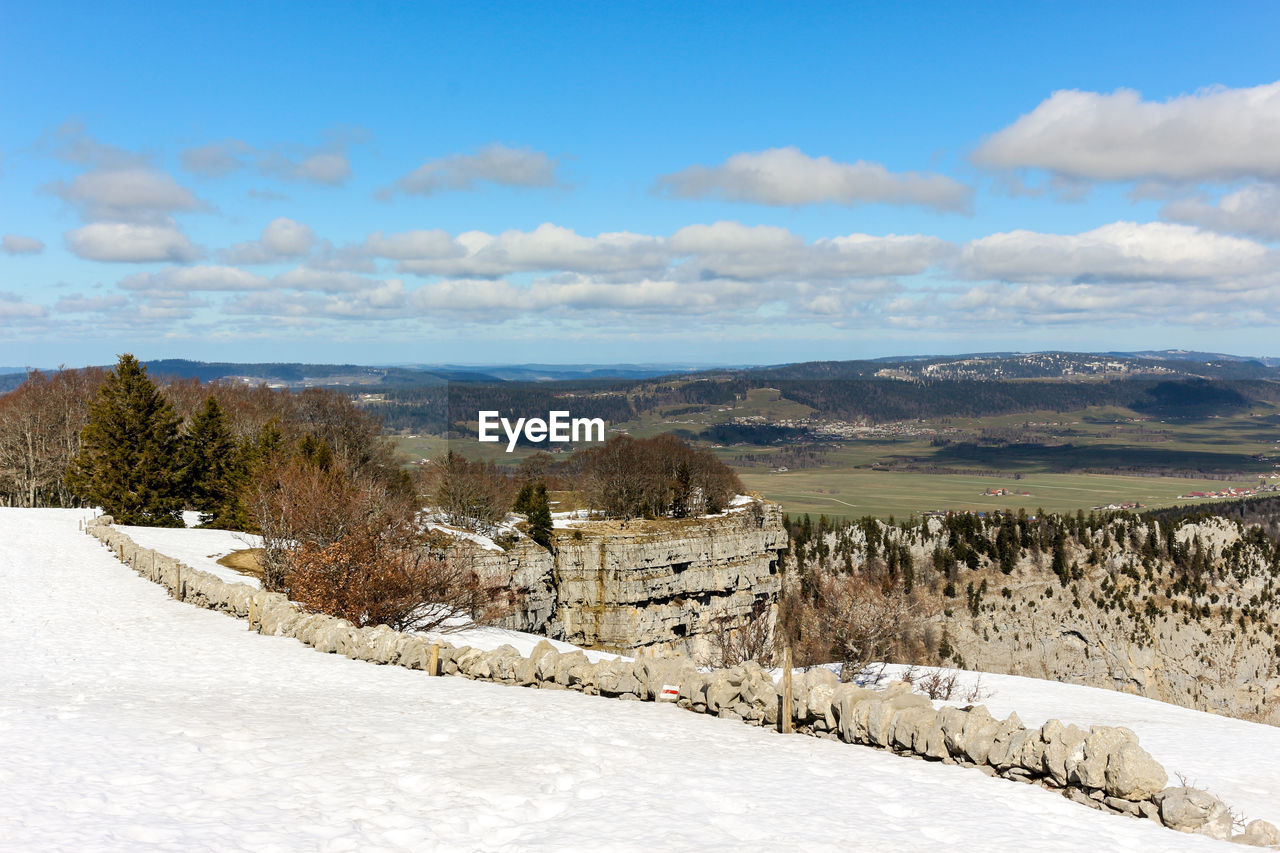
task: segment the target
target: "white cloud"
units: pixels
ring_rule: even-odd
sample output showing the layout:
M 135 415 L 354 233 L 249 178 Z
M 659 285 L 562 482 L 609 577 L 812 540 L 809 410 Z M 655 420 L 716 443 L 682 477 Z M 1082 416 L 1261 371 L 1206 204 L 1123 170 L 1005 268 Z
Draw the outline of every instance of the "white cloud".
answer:
M 1138 92 L 1122 88 L 1110 94 L 1073 90 L 1058 91 L 1015 122 L 984 140 L 972 155 L 979 165 L 1004 169 L 1041 168 L 1064 178 L 1111 181 L 1151 180 L 1183 182 L 1236 179 L 1246 177 L 1280 179 L 1280 82 L 1249 88 L 1232 89 L 1217 87 L 1159 102 L 1143 100 Z
M 409 195 L 431 195 L 444 191 L 473 190 L 480 183 L 527 188 L 547 187 L 557 184 L 556 170 L 560 164 L 545 153 L 526 147 L 514 148 L 495 143 L 482 148 L 474 154 L 457 154 L 426 162 L 379 193 L 380 197 L 389 197 L 396 190 Z
M 248 167 L 253 162 L 261 173 L 274 176 L 286 181 L 313 183 L 331 186 L 343 185 L 352 174 L 347 150 L 350 144 L 367 141 L 368 134 L 358 129 L 340 129 L 326 133 L 327 141 L 317 147 L 291 146 L 257 147 L 239 139 L 228 139 L 185 149 L 179 155 L 184 169 L 207 178 L 222 177 Z M 281 197 L 269 191 L 251 190 L 249 196 L 274 200 Z
M 1161 218 L 1173 221 L 1198 225 L 1217 231 L 1247 235 L 1270 241 L 1280 240 L 1280 184 L 1258 183 L 1247 186 L 1223 196 L 1212 204 L 1197 199 L 1185 199 L 1169 202 L 1160 211 Z
M 118 310 L 129 304 L 129 298 L 119 293 L 106 296 L 93 297 L 80 294 L 75 294 L 60 298 L 55 305 L 55 310 L 60 313 L 91 313 L 95 314 Z
M 664 268 L 668 260 L 661 238 L 624 232 L 601 234 L 595 237 L 584 237 L 569 229 L 545 223 L 531 232 L 509 231 L 496 235 L 476 231 L 466 232 L 447 242 L 442 232 L 412 232 L 402 235 L 374 235 L 365 245 L 372 252 L 401 258 L 398 268 L 402 271 L 422 275 L 439 275 L 453 277 L 493 277 L 524 271 L 617 272 Z
M 244 157 L 252 152 L 251 146 L 240 140 L 230 139 L 186 149 L 180 152 L 180 161 L 184 169 L 207 178 L 223 177 L 245 167 Z
M 113 222 L 98 222 L 65 233 L 65 241 L 71 252 L 84 259 L 109 262 L 184 262 L 201 257 L 202 251 L 191 243 L 185 234 L 172 225 L 143 225 Z
M 301 156 L 290 156 L 277 151 L 263 154 L 258 161 L 259 169 L 265 174 L 270 174 L 287 181 L 317 183 L 332 186 L 342 185 L 351 174 L 350 162 L 345 152 L 328 152 L 324 151 L 306 154 Z
M 419 275 L 469 278 L 496 277 L 524 272 L 593 274 L 626 278 L 686 280 L 695 278 L 782 279 L 788 280 L 852 278 L 917 274 L 954 254 L 955 247 L 939 238 L 917 235 L 879 237 L 855 234 L 808 243 L 788 230 L 772 226 L 747 226 L 733 221 L 683 227 L 668 238 L 627 232 L 605 233 L 590 237 L 547 223 L 530 232 L 510 231 L 495 235 L 474 231 L 452 237 L 440 230 L 369 235 L 362 248 L 370 255 L 396 260 L 398 271 Z
M 269 279 L 234 267 L 207 265 L 183 267 L 170 267 L 155 273 L 141 273 L 128 276 L 119 283 L 120 288 L 129 291 L 143 291 L 182 294 L 197 291 L 249 291 L 267 289 L 271 283 Z
M 156 222 L 173 213 L 205 210 L 207 206 L 166 172 L 144 166 L 128 166 L 120 168 L 99 168 L 78 175 L 69 183 L 55 182 L 48 188 L 69 204 L 77 208 L 86 220 L 103 220 L 125 222 Z
M 40 240 L 36 238 L 13 234 L 6 234 L 0 242 L 0 249 L 9 255 L 30 254 L 39 254 L 44 250 L 45 244 Z
M 877 236 L 857 234 L 819 240 L 809 244 L 784 229 L 760 226 L 749 228 L 733 222 L 720 222 L 713 225 L 688 226 L 676 232 L 667 243 L 674 253 L 689 256 L 684 266 L 697 271 L 699 276 L 796 281 L 867 278 L 881 276 L 918 274 L 953 255 L 956 247 L 939 238 L 922 235 L 897 235 Z
M 1275 258 L 1265 247 L 1252 241 L 1208 232 L 1190 226 L 1162 223 L 1117 222 L 1077 235 L 1046 234 L 1022 230 L 991 235 L 965 244 L 955 269 L 967 278 L 1028 282 L 1060 280 L 1090 282 L 1226 280 L 1258 273 L 1275 267 Z
M 811 157 L 793 146 L 732 155 L 723 165 L 712 167 L 697 165 L 659 178 L 654 188 L 680 198 L 703 198 L 712 197 L 777 206 L 793 206 L 824 203 L 850 205 L 872 203 L 916 205 L 947 212 L 966 212 L 971 208 L 973 189 L 959 182 L 937 173 L 891 172 L 880 163 L 861 160 L 851 163 L 840 162 L 824 156 Z
M 460 257 L 466 255 L 466 249 L 447 232 L 439 229 L 416 230 L 387 235 L 382 232 L 377 232 L 368 236 L 365 241 L 364 247 L 366 251 L 375 256 L 397 260 L 436 260 Z
M 11 293 L 0 292 L 0 321 L 7 320 L 15 320 L 39 318 L 46 316 L 47 312 L 44 306 L 26 302 L 21 296 Z
M 280 217 L 271 221 L 264 229 L 259 240 L 237 244 L 222 252 L 221 257 L 227 263 L 248 265 L 273 263 L 306 255 L 310 251 L 316 240 L 315 232 L 308 226 L 285 217 Z
M 694 255 L 742 252 L 756 253 L 763 252 L 792 252 L 804 246 L 803 239 L 784 228 L 773 226 L 748 226 L 729 221 L 721 221 L 711 224 L 696 224 L 680 228 L 666 242 L 673 253 L 680 255 Z
M 272 281 L 274 287 L 302 291 L 316 291 L 334 293 L 358 291 L 374 286 L 373 280 L 351 272 L 322 270 L 306 268 L 298 268 L 276 276 Z

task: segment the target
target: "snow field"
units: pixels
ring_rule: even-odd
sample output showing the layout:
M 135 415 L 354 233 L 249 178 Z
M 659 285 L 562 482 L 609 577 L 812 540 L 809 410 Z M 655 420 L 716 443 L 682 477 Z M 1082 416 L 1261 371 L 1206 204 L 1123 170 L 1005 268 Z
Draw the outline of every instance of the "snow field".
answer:
M 642 849 L 825 850 L 1208 850 L 1221 843 L 1094 811 L 1032 786 L 988 778 L 980 773 L 814 738 L 781 736 L 664 706 L 442 678 L 317 653 L 294 640 L 251 634 L 242 621 L 177 602 L 115 560 L 98 542 L 78 532 L 76 511 L 0 509 L 0 850 L 638 850 Z M 1198 730 L 1183 724 L 1183 736 L 1195 739 Z

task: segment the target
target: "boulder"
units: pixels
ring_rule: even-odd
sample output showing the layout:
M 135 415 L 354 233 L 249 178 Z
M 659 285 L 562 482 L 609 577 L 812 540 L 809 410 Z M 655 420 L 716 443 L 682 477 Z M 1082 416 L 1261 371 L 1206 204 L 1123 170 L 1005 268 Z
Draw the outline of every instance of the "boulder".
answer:
M 969 711 L 951 706 L 944 706 L 939 715 L 945 748 L 950 755 L 957 756 L 963 754 L 963 736 L 964 728 L 968 722 Z
M 1000 770 L 1006 770 L 1017 765 L 1027 731 L 1016 714 L 1012 712 L 1005 720 L 999 721 L 984 762 Z
M 641 685 L 645 698 L 651 701 L 657 701 L 660 697 L 663 688 L 668 685 L 680 686 L 689 673 L 696 672 L 697 668 L 693 661 L 683 655 L 672 655 L 674 656 L 656 659 L 648 670 L 645 682 Z
M 828 669 L 819 667 L 802 673 L 803 679 L 793 684 L 793 691 L 796 695 L 796 722 L 801 723 L 823 719 L 825 728 L 835 729 L 837 712 L 831 708 L 834 693 L 840 684 L 838 677 Z M 803 696 L 798 695 L 803 691 Z
M 490 671 L 484 651 L 473 647 L 462 647 L 452 658 L 451 663 L 456 667 L 456 671 L 470 678 L 487 678 Z
M 969 710 L 961 735 L 960 754 L 969 761 L 975 764 L 985 764 L 996 735 L 1000 728 L 1000 723 L 993 718 L 984 706 L 978 705 Z
M 1111 755 L 1123 745 L 1135 739 L 1131 731 L 1109 726 L 1092 726 L 1083 746 L 1083 756 L 1075 765 L 1075 782 L 1088 789 L 1104 789 L 1106 782 L 1106 772 Z M 1151 794 L 1165 787 L 1163 781 Z M 1113 792 L 1111 796 L 1119 796 Z
M 880 695 L 875 691 L 859 687 L 855 684 L 837 682 L 830 690 L 830 697 L 823 715 L 829 730 L 838 731 L 841 738 L 847 742 L 867 742 L 866 727 L 869 702 L 880 700 Z M 824 686 L 820 685 L 813 701 L 818 704 L 826 690 Z
M 892 744 L 919 754 L 925 753 L 927 737 L 937 721 L 937 713 L 930 705 L 905 708 L 897 712 L 893 718 L 890 739 Z
M 493 651 L 490 656 L 491 678 L 507 683 L 519 683 L 518 671 L 526 659 L 519 652 L 515 647 L 509 644 L 503 644 Z
M 684 673 L 680 680 L 680 701 L 689 703 L 689 707 L 694 710 L 698 710 L 699 706 L 705 711 L 704 699 L 705 695 L 704 690 L 708 676 L 695 668 Z
M 1048 720 L 1041 729 L 1041 739 L 1047 743 L 1043 754 L 1042 769 L 1058 786 L 1063 787 L 1071 783 L 1074 769 L 1083 758 L 1086 734 L 1074 725 L 1063 726 L 1058 720 Z
M 732 708 L 739 700 L 740 694 L 738 689 L 741 682 L 740 677 L 736 684 L 732 681 L 730 676 L 731 670 L 717 670 L 709 675 L 704 691 L 706 708 L 708 713 L 717 714 L 723 709 Z
M 556 683 L 566 687 L 572 684 L 571 670 L 576 666 L 588 663 L 585 654 L 579 650 L 565 654 L 561 654 L 556 661 L 555 678 Z
M 1226 805 L 1205 791 L 1188 787 L 1170 787 L 1157 794 L 1160 818 L 1164 826 L 1184 832 L 1201 834 L 1221 840 L 1227 840 L 1231 838 L 1233 822 L 1230 812 Z
M 429 667 L 430 655 L 430 643 L 425 637 L 408 635 L 400 647 L 398 664 L 404 667 L 417 670 L 425 670 Z
M 1145 750 L 1133 741 L 1126 741 L 1110 754 L 1106 765 L 1104 790 L 1108 795 L 1128 800 L 1146 800 L 1158 794 L 1168 782 L 1168 775 L 1164 768 Z
M 541 640 L 534 647 L 527 658 L 523 658 L 517 668 L 517 682 L 526 686 L 533 685 L 539 681 L 538 674 L 540 660 L 546 656 L 558 654 L 554 646 L 546 640 Z
M 1231 840 L 1248 845 L 1262 847 L 1271 847 L 1280 846 L 1280 831 L 1272 824 L 1264 820 L 1254 820 L 1247 824 L 1243 834 Z
M 937 711 L 933 724 L 926 734 L 924 748 L 922 753 L 925 757 L 937 760 L 943 760 L 950 758 L 950 753 L 946 743 L 946 732 L 948 728 L 962 730 L 966 712 L 952 706 L 944 706 Z

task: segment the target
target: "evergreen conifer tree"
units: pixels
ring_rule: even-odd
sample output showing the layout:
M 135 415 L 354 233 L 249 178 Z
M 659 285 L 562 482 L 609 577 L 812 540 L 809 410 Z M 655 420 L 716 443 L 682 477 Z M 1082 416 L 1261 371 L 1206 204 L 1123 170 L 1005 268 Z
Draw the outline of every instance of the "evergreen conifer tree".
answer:
M 242 526 L 238 495 L 243 479 L 240 453 L 225 416 L 214 395 L 208 395 L 202 409 L 193 416 L 185 442 L 184 462 L 180 475 L 180 481 L 189 501 L 201 511 L 201 526 L 236 529 Z
M 524 514 L 527 518 L 532 510 L 534 495 L 534 486 L 532 481 L 526 481 L 521 487 L 513 506 L 513 511 L 517 513 Z
M 544 483 L 539 483 L 533 491 L 529 504 L 528 517 L 530 538 L 540 545 L 549 548 L 552 538 L 553 526 L 547 489 Z
M 123 354 L 104 382 L 95 400 L 90 403 L 90 418 L 81 433 L 81 448 L 65 475 L 68 487 L 81 501 L 99 505 L 119 523 L 155 526 L 182 526 L 181 512 L 183 501 L 177 475 L 180 459 L 179 420 L 172 407 L 132 354 Z

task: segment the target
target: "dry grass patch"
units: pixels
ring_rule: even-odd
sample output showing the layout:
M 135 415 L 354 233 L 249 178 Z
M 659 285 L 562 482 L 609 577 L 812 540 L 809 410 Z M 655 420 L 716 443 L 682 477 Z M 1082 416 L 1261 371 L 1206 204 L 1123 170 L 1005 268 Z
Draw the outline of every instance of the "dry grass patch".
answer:
M 220 565 L 227 567 L 246 575 L 261 579 L 263 574 L 262 560 L 263 548 L 248 548 L 234 551 L 216 561 Z

